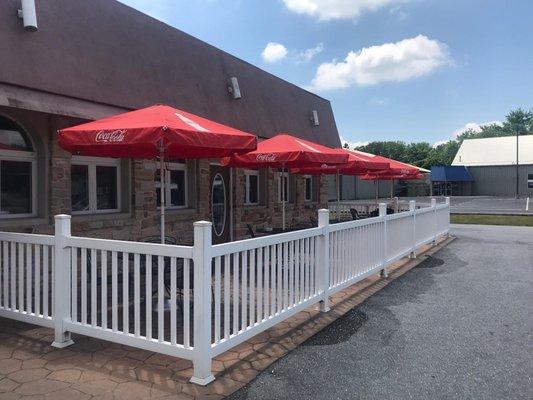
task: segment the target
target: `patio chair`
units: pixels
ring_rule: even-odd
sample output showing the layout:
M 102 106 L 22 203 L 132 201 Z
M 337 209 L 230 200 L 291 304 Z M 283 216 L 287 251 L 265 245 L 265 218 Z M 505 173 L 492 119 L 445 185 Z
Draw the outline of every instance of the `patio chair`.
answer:
M 246 224 L 247 230 L 248 235 L 252 238 L 255 238 L 256 236 L 254 232 L 253 228 L 250 224 Z
M 350 212 L 353 220 L 357 220 L 361 219 L 361 217 L 358 212 L 355 208 L 350 208 Z

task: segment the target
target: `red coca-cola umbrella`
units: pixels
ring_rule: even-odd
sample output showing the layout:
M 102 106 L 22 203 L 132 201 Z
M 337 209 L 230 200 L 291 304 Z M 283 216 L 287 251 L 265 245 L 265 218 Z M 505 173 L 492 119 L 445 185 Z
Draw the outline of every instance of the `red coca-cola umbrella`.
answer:
M 378 175 L 405 175 L 418 174 L 420 171 L 418 167 L 405 163 L 392 159 L 382 156 L 372 154 L 355 150 L 350 150 L 355 154 L 357 154 L 379 162 L 385 162 L 389 163 L 389 168 L 376 174 Z
M 74 154 L 89 156 L 136 158 L 159 158 L 161 171 L 161 239 L 164 244 L 164 224 L 164 162 L 165 158 L 183 158 L 187 159 L 223 157 L 255 150 L 257 146 L 257 137 L 253 135 L 166 105 L 155 105 L 150 107 L 129 112 L 68 128 L 59 131 L 58 144 L 64 149 Z
M 351 150 L 342 148 L 334 149 L 340 153 L 349 155 L 347 163 L 341 165 L 331 166 L 323 165 L 319 167 L 311 168 L 295 168 L 291 170 L 291 172 L 308 175 L 315 175 L 322 174 L 331 175 L 336 174 L 337 203 L 337 209 L 340 210 L 340 175 L 359 175 L 382 172 L 388 170 L 390 165 L 389 162 L 382 161 L 373 159 L 372 155 L 359 152 L 355 152 Z
M 263 141 L 259 143 L 256 150 L 244 154 L 236 155 L 222 159 L 222 165 L 245 168 L 282 168 L 283 174 L 286 168 L 304 168 L 343 164 L 348 161 L 348 155 L 337 150 L 309 141 L 286 134 L 279 134 L 271 138 Z M 285 192 L 283 184 L 282 186 L 282 221 L 283 229 L 285 229 Z

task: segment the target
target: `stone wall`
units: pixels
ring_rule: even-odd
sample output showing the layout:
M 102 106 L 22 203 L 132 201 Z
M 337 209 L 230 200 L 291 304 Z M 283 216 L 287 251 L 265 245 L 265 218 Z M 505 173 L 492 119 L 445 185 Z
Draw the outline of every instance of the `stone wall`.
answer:
M 46 145 L 40 150 L 47 153 L 42 155 L 46 161 L 44 169 L 39 171 L 38 178 L 47 180 L 38 193 L 38 200 L 41 204 L 37 218 L 23 219 L 0 220 L 0 230 L 45 233 L 49 234 L 53 232 L 53 216 L 60 213 L 71 214 L 70 185 L 70 165 L 71 155 L 60 148 L 57 144 L 55 132 L 59 129 L 80 122 L 70 118 L 57 117 L 28 111 L 16 111 L 16 118 L 24 126 L 31 126 L 31 137 L 41 141 Z M 123 240 L 135 240 L 149 236 L 158 236 L 160 232 L 160 213 L 156 206 L 155 176 L 158 165 L 154 160 L 130 160 L 123 163 L 123 175 L 129 180 L 125 194 L 128 199 L 122 212 L 114 214 L 74 215 L 72 219 L 72 231 L 74 235 Z M 256 229 L 263 226 L 282 227 L 282 206 L 277 200 L 277 184 L 276 171 L 269 169 L 262 173 L 262 177 L 266 180 L 263 204 L 255 206 L 244 206 L 245 175 L 243 169 L 234 169 L 232 194 L 234 210 L 233 215 L 234 239 L 249 238 L 246 225 L 250 224 Z M 166 210 L 166 235 L 177 237 L 179 244 L 193 244 L 193 222 L 200 220 L 210 220 L 210 160 L 202 159 L 193 162 L 194 184 L 189 186 L 197 193 L 190 209 Z M 327 189 L 326 180 L 321 177 L 315 178 L 318 185 L 316 201 L 306 202 L 304 198 L 305 183 L 303 177 L 296 176 L 290 180 L 296 186 L 294 202 L 286 204 L 286 216 L 287 226 L 311 226 L 311 217 L 317 220 L 317 209 L 327 204 Z

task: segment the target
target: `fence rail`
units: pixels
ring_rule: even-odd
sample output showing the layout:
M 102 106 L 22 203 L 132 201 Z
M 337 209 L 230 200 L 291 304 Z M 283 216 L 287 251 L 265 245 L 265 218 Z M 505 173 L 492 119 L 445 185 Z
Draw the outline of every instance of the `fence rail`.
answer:
M 407 255 L 413 255 L 420 246 L 432 242 L 449 231 L 449 203 L 438 205 L 432 199 L 431 206 L 417 210 L 414 200 L 409 203 L 408 211 L 387 215 L 387 203 L 378 205 L 379 217 L 330 224 L 330 210 L 320 210 L 316 228 L 215 245 L 211 241 L 212 223 L 202 221 L 194 223 L 194 246 L 176 246 L 75 237 L 70 234 L 70 217 L 65 215 L 56 216 L 55 236 L 0 233 L 0 316 L 55 328 L 54 346 L 63 347 L 71 344 L 71 332 L 192 360 L 194 367 L 193 382 L 204 385 L 214 379 L 211 370 L 211 359 L 314 304 L 319 304 L 321 311 L 328 311 L 329 296 L 377 272 L 385 276 L 391 263 Z

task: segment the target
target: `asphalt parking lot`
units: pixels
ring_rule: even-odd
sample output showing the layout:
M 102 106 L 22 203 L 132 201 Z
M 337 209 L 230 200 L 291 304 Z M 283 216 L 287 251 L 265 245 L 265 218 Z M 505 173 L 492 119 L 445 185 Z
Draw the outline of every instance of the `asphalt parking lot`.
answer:
M 479 196 L 464 196 L 459 197 L 450 197 L 451 213 L 464 214 L 502 214 L 533 215 L 533 195 L 530 199 L 529 209 L 526 211 L 527 202 L 527 198 L 511 198 L 501 197 Z M 414 200 L 418 203 L 428 206 L 430 203 L 430 197 L 421 197 L 417 198 L 401 198 L 402 201 Z M 441 203 L 445 201 L 443 197 L 437 197 L 437 201 Z
M 453 233 L 458 239 L 389 285 L 264 371 L 250 384 L 234 394 L 230 399 L 433 399 L 533 399 L 533 359 L 531 355 L 533 317 L 533 228 L 521 227 L 453 226 Z

